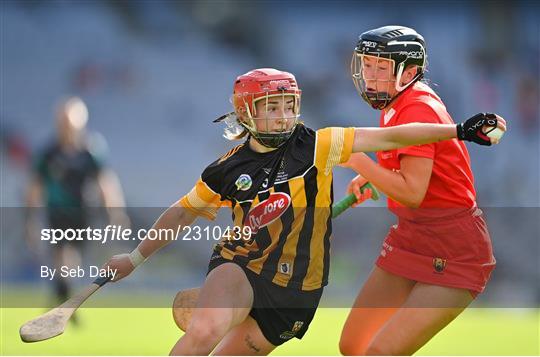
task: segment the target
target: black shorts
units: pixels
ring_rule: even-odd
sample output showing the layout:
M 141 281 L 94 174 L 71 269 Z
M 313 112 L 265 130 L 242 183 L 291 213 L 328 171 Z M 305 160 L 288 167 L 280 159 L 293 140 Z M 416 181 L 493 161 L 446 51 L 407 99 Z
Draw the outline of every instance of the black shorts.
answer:
M 295 289 L 282 287 L 258 275 L 247 268 L 240 265 L 233 261 L 224 258 L 218 253 L 214 253 L 211 258 L 208 269 L 207 275 L 214 269 L 219 266 L 226 263 L 234 263 L 241 267 L 245 273 L 253 290 L 254 296 L 253 306 L 250 312 L 250 316 L 256 321 L 263 334 L 268 341 L 274 345 L 280 345 L 295 337 L 301 339 L 307 330 L 314 316 L 323 292 L 323 288 L 310 291 L 303 291 Z

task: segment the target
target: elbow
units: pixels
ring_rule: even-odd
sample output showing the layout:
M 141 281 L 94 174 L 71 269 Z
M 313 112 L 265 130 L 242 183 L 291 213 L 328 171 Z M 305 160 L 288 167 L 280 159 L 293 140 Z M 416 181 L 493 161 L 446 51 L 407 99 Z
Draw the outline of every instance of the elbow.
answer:
M 406 199 L 403 199 L 399 200 L 399 203 L 408 208 L 410 208 L 415 209 L 420 207 L 421 203 L 421 200 L 420 202 L 416 200 Z
M 416 209 L 420 207 L 422 201 L 413 200 L 415 201 L 411 201 L 406 204 L 407 207 L 411 208 Z
M 425 195 L 426 194 L 420 194 L 422 195 L 416 194 L 412 194 L 400 203 L 404 204 L 406 207 L 416 209 L 420 207 L 424 199 Z

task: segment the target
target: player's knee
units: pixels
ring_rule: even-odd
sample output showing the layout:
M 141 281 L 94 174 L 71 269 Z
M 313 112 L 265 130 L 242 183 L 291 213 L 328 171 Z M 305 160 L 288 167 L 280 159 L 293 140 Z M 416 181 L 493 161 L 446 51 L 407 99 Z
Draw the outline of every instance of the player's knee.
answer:
M 199 319 L 191 321 L 187 328 L 186 333 L 195 344 L 205 344 L 210 343 L 213 341 L 219 341 L 226 333 L 228 329 L 228 326 L 225 321 L 221 320 L 207 319 Z

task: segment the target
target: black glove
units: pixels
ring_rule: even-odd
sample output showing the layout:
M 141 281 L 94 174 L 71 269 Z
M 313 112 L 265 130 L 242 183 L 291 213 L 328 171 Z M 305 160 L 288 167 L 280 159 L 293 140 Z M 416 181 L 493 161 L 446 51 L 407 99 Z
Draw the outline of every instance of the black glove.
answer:
M 497 119 L 495 114 L 491 113 L 479 113 L 462 123 L 457 124 L 457 136 L 459 140 L 463 140 L 470 141 L 474 142 L 480 145 L 490 146 L 491 142 L 489 137 L 486 134 L 493 130 L 497 127 Z M 482 130 L 483 126 L 489 126 L 493 128 L 485 133 Z

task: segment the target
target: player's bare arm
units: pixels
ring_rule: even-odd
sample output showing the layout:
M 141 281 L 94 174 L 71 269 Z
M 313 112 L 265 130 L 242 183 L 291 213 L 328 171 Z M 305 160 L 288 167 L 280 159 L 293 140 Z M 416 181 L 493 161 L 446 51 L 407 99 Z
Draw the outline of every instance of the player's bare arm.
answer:
M 151 255 L 174 240 L 176 237 L 163 237 L 164 239 L 153 240 L 145 239 L 141 242 L 135 250 L 128 254 L 122 254 L 113 256 L 108 262 L 103 265 L 104 268 L 116 269 L 116 275 L 113 281 L 118 281 L 131 273 L 136 267 L 147 259 Z M 175 231 L 180 227 L 188 226 L 194 222 L 197 216 L 186 209 L 178 202 L 177 202 L 163 212 L 152 227 L 153 230 L 171 229 Z
M 362 152 L 383 151 L 395 149 L 406 146 L 424 144 L 456 138 L 457 134 L 455 125 L 440 125 L 434 124 L 412 123 L 389 128 L 355 128 L 355 137 L 353 147 L 353 152 Z
M 392 171 L 382 168 L 364 154 L 355 152 L 344 166 L 351 168 L 362 176 L 354 180 L 349 187 L 352 192 L 356 191 L 366 180 L 377 183 L 377 187 L 391 198 L 408 207 L 417 208 L 424 199 L 429 184 L 429 180 L 434 161 L 428 158 L 405 156 L 400 160 L 400 171 Z M 506 129 L 506 123 L 503 118 L 495 114 L 477 114 L 465 122 L 457 125 L 449 124 L 425 124 L 415 123 L 378 129 L 382 131 L 389 129 L 398 129 L 398 131 L 390 134 L 394 139 L 389 145 L 399 144 L 400 142 L 426 139 L 431 135 L 443 137 L 448 129 L 451 135 L 453 130 L 459 139 L 473 141 L 482 145 L 498 144 L 501 136 L 489 136 L 489 132 L 496 128 L 504 133 Z M 360 128 L 355 130 L 355 141 L 354 152 L 357 140 L 364 140 L 373 145 L 388 140 L 379 133 L 374 132 L 373 128 Z M 410 127 L 416 127 L 417 132 L 424 132 L 424 137 L 409 132 Z M 431 126 L 444 127 L 438 135 L 435 128 L 432 132 Z M 485 119 L 496 119 L 488 124 Z M 414 145 L 425 144 L 428 142 L 418 143 Z M 397 147 L 384 149 L 389 150 Z
M 506 131 L 506 123 L 504 119 L 495 114 L 477 114 L 466 121 L 457 125 L 451 124 L 441 124 L 413 123 L 385 128 L 359 128 L 355 129 L 355 137 L 353 147 L 353 152 L 385 151 L 413 145 L 419 145 L 457 138 L 461 140 L 473 141 L 481 145 L 489 145 L 498 143 L 499 139 L 495 137 L 490 137 L 485 134 L 494 128 L 502 131 Z
M 391 171 L 380 166 L 363 153 L 355 153 L 345 165 L 351 168 L 360 174 L 350 184 L 348 189 L 350 193 L 358 190 L 361 185 L 368 181 L 377 183 L 377 187 L 389 197 L 408 207 L 415 208 L 419 207 L 425 196 L 428 187 L 433 165 L 433 159 L 404 155 L 400 161 L 401 169 L 396 171 Z

